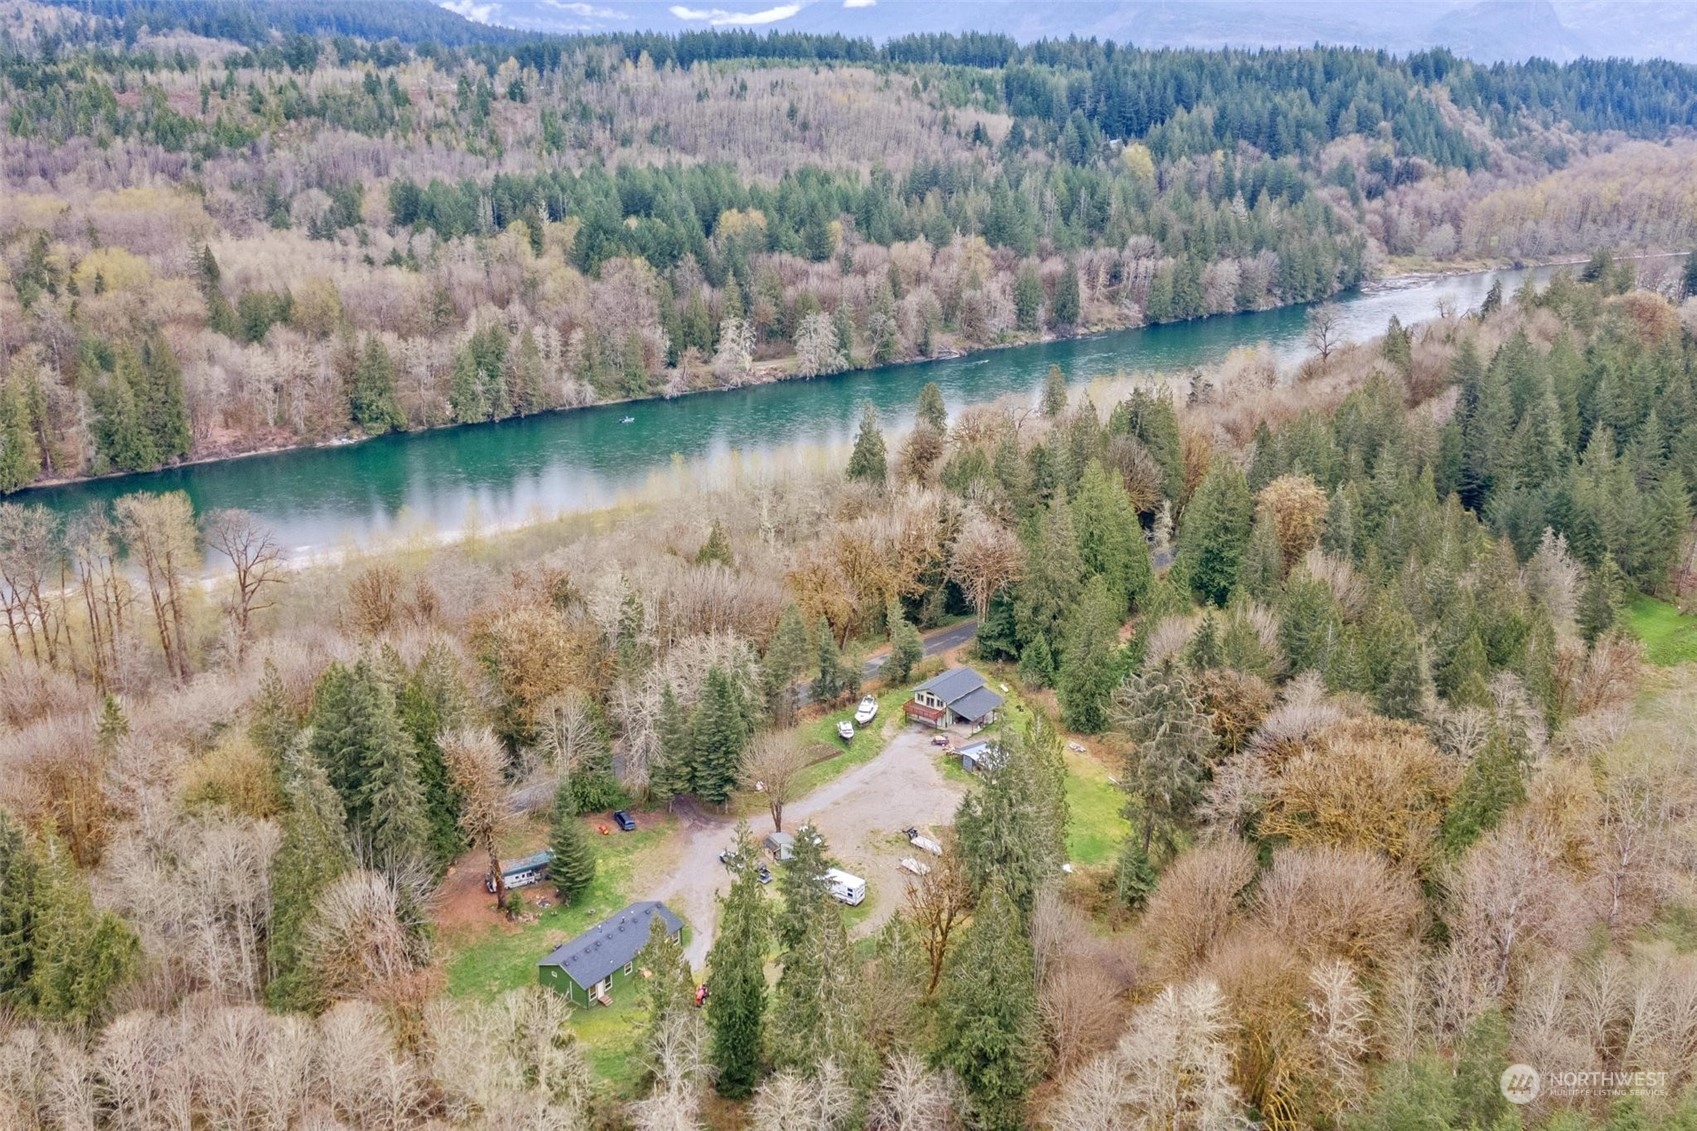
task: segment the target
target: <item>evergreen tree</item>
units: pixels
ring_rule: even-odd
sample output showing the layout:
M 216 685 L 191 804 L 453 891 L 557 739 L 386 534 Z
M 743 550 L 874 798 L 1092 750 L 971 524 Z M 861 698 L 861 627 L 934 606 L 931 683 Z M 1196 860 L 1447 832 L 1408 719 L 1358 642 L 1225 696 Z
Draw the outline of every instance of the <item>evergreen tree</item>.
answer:
M 1021 332 L 1034 333 L 1040 328 L 1044 294 L 1041 279 L 1033 265 L 1024 263 L 1016 274 L 1014 285 L 1014 301 L 1016 326 Z
M 967 1090 L 976 1119 L 974 1125 L 987 1131 L 1017 1131 L 1024 1126 L 1024 1100 L 1036 1074 L 1035 1051 L 1039 1042 L 1034 961 L 1031 944 L 1021 928 L 1021 920 L 1000 881 L 990 882 L 970 923 L 948 957 L 937 1010 L 938 1067 L 952 1070 Z
M 24 1011 L 31 1003 L 31 988 L 35 957 L 35 923 L 38 866 L 24 833 L 6 810 L 0 808 L 0 1010 Z
M 1043 386 L 1040 404 L 1042 413 L 1052 420 L 1064 413 L 1068 405 L 1068 393 L 1066 380 L 1063 372 L 1058 364 L 1051 364 L 1047 371 Z
M 1063 332 L 1069 332 L 1077 323 L 1081 312 L 1081 299 L 1077 268 L 1069 262 L 1064 267 L 1056 282 L 1054 294 L 1050 304 L 1049 319 L 1051 328 Z
M 1327 584 L 1299 568 L 1291 578 L 1279 603 L 1279 639 L 1291 673 L 1299 673 L 1312 670 L 1323 674 L 1328 670 L 1333 654 L 1341 643 L 1343 627 L 1336 600 Z
M 1588 644 L 1592 644 L 1616 625 L 1619 616 L 1626 586 L 1625 578 L 1611 555 L 1605 555 L 1601 564 L 1591 571 L 1580 598 L 1577 617 L 1581 633 Z
M 1016 588 L 1015 613 L 1019 641 L 1023 644 L 1043 634 L 1052 641 L 1062 639 L 1065 619 L 1072 611 L 1083 588 L 1086 570 L 1078 551 L 1078 541 L 1072 524 L 1070 507 L 1059 498 L 1050 504 L 1032 536 L 1026 539 L 1027 563 L 1025 575 Z
M 649 786 L 651 795 L 657 800 L 669 803 L 673 798 L 690 792 L 694 785 L 695 745 L 694 732 L 690 713 L 678 700 L 669 682 L 663 687 L 658 719 L 659 746 L 655 759 L 649 768 Z
M 830 705 L 858 690 L 858 673 L 851 671 L 845 662 L 827 620 L 822 616 L 816 631 L 818 642 L 818 675 L 811 687 L 813 700 Z
M 181 371 L 174 355 L 162 336 L 156 335 L 144 340 L 141 360 L 145 379 L 145 394 L 137 397 L 137 402 L 150 438 L 156 461 L 168 460 L 189 454 L 192 438 Z
M 35 881 L 36 900 L 32 922 L 33 957 L 29 995 L 31 1012 L 47 1020 L 87 1024 L 103 1014 L 111 991 L 128 978 L 140 960 L 140 944 L 133 931 L 115 915 L 96 910 L 85 882 L 76 870 L 69 851 L 50 835 L 43 846 Z
M 549 870 L 550 878 L 563 905 L 574 905 L 589 892 L 597 873 L 597 860 L 592 838 L 579 816 L 576 796 L 571 785 L 569 773 L 563 772 L 557 784 L 551 818 L 549 847 L 552 854 Z
M 841 908 L 827 897 L 819 911 L 811 917 L 800 941 L 780 954 L 781 972 L 774 995 L 771 1042 L 776 1067 L 813 1075 L 827 1059 L 863 1087 L 876 1069 L 876 1056 L 863 1030 L 864 1005 L 860 964 L 849 941 Z
M 306 956 L 306 939 L 319 895 L 355 864 L 349 847 L 343 805 L 324 772 L 299 744 L 285 756 L 282 782 L 286 808 L 282 820 L 282 839 L 272 866 L 272 910 L 268 952 L 271 975 L 266 990 L 267 1002 L 279 1010 L 303 1010 L 313 1007 L 319 998 L 311 983 Z
M 797 705 L 796 684 L 806 666 L 808 644 L 805 627 L 797 608 L 792 604 L 785 607 L 761 664 L 761 679 L 767 714 L 774 726 L 787 726 L 793 719 Z
M 1018 668 L 1022 681 L 1033 687 L 1042 688 L 1053 687 L 1057 679 L 1057 668 L 1046 635 L 1039 633 L 1019 653 Z
M 946 432 L 948 420 L 944 398 L 936 382 L 928 382 L 922 388 L 918 399 L 917 412 L 917 419 L 926 423 L 940 434 Z
M 379 866 L 389 870 L 426 856 L 429 832 L 416 754 L 395 710 L 394 696 L 376 666 L 363 657 L 352 669 L 335 662 L 320 679 L 315 697 L 311 750 L 344 804 L 351 832 Z
M 357 426 L 368 435 L 377 435 L 405 426 L 405 418 L 398 403 L 394 365 L 381 339 L 374 334 L 368 336 L 355 364 L 348 392 L 350 417 Z
M 711 1034 L 711 1060 L 716 1072 L 716 1087 L 721 1094 L 732 1099 L 745 1099 L 754 1091 L 762 1053 L 767 986 L 764 965 L 769 936 L 768 913 L 755 869 L 747 866 L 738 872 L 727 895 L 720 898 L 720 930 L 708 957 L 710 995 L 706 1010 Z M 754 860 L 757 847 L 745 821 L 738 824 L 735 852 L 740 860 Z
M 1072 507 L 1074 529 L 1083 566 L 1106 581 L 1108 593 L 1116 599 L 1120 616 L 1142 602 L 1154 577 L 1148 551 L 1136 511 L 1122 484 L 1093 459 L 1086 464 Z
M 451 650 L 439 642 L 433 642 L 410 674 L 398 656 L 386 648 L 385 659 L 392 678 L 399 684 L 395 705 L 402 725 L 409 737 L 416 757 L 428 831 L 426 852 L 438 876 L 464 851 L 467 842 L 457 823 L 461 800 L 448 774 L 438 736 L 462 723 L 467 709 L 458 665 Z
M 22 389 L 15 382 L 7 381 L 0 388 L 0 493 L 12 492 L 32 482 L 41 471 L 41 457 L 31 425 L 29 408 Z
M 1110 594 L 1103 576 L 1091 579 L 1069 617 L 1057 684 L 1058 696 L 1063 718 L 1068 728 L 1089 733 L 1098 733 L 1106 727 L 1108 702 L 1117 681 L 1115 658 L 1118 635 L 1123 609 L 1116 595 Z
M 831 909 L 832 901 L 823 875 L 830 866 L 827 843 L 815 827 L 808 822 L 796 829 L 791 859 L 778 870 L 777 885 L 782 902 L 774 923 L 776 940 L 781 950 L 792 951 L 799 947 L 813 920 Z
M 1459 855 L 1481 835 L 1495 826 L 1507 810 L 1525 799 L 1524 764 L 1500 727 L 1493 726 L 1489 738 L 1467 768 L 1460 786 L 1445 815 L 1442 831 L 1442 840 L 1445 851 L 1452 855 Z
M 1215 459 L 1184 512 L 1176 546 L 1175 564 L 1198 599 L 1224 605 L 1238 579 L 1251 534 L 1253 501 L 1243 472 L 1228 459 Z
M 964 866 L 976 892 L 983 892 L 993 880 L 1000 883 L 1022 917 L 1028 915 L 1042 886 L 1051 881 L 1066 858 L 1065 837 L 1067 818 L 1064 791 L 1065 769 L 1058 738 L 1049 722 L 1039 714 L 1025 731 L 1001 735 L 989 764 L 978 772 L 978 784 L 962 800 L 956 814 L 955 826 Z
M 1172 853 L 1179 834 L 1200 801 L 1217 741 L 1179 666 L 1169 663 L 1128 678 L 1115 694 L 1111 715 L 1114 728 L 1130 741 L 1122 783 L 1129 795 L 1125 814 L 1132 823 L 1142 858 L 1148 862 L 1157 850 L 1163 855 Z
M 716 666 L 709 669 L 694 719 L 694 740 L 693 793 L 703 800 L 716 805 L 726 805 L 737 784 L 741 761 L 751 735 L 748 707 L 735 681 L 722 669 Z
M 1393 608 L 1379 617 L 1370 636 L 1370 658 L 1375 696 L 1380 711 L 1390 718 L 1413 719 L 1418 717 L 1425 701 L 1426 679 L 1422 658 L 1422 646 L 1412 618 L 1403 610 Z
M 846 475 L 852 481 L 860 481 L 881 487 L 886 483 L 887 469 L 887 455 L 884 437 L 879 427 L 878 415 L 873 405 L 869 402 L 864 405 L 859 429 L 847 468 Z
M 882 674 L 894 684 L 906 683 L 914 668 L 924 660 L 924 642 L 919 632 L 901 613 L 899 605 L 892 604 L 888 618 L 890 626 L 890 655 L 884 666 Z
M 644 1049 L 656 1048 L 669 1019 L 695 1010 L 694 979 L 680 940 L 668 934 L 663 920 L 657 915 L 652 919 L 649 939 L 634 961 L 637 969 L 649 974 L 642 986 L 645 1019 Z
M 517 346 L 509 355 L 506 381 L 510 394 L 512 412 L 519 416 L 529 415 L 547 407 L 541 349 L 532 328 L 527 326 L 519 338 Z
M 729 539 L 720 521 L 716 517 L 711 524 L 708 537 L 695 557 L 695 564 L 702 565 L 715 562 L 727 568 L 734 568 L 734 558 Z

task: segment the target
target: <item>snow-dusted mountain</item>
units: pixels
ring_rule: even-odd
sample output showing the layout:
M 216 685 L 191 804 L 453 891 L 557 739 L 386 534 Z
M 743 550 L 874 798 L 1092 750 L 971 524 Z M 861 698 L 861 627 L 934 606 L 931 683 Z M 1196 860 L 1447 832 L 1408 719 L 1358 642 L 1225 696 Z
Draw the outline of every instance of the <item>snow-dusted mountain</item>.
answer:
M 1039 38 L 1094 37 L 1147 47 L 1269 47 L 1338 44 L 1407 52 L 1441 45 L 1480 61 L 1518 60 L 1536 56 L 1564 61 L 1584 56 L 1662 57 L 1697 62 L 1697 3 L 1681 0 L 1379 0 L 1370 3 L 1335 0 L 1058 0 L 1041 3 L 1016 0 L 516 0 L 445 0 L 442 6 L 478 22 L 539 31 L 576 32 L 734 28 L 844 34 L 882 40 L 913 33 L 978 31 L 1003 33 L 1025 42 Z

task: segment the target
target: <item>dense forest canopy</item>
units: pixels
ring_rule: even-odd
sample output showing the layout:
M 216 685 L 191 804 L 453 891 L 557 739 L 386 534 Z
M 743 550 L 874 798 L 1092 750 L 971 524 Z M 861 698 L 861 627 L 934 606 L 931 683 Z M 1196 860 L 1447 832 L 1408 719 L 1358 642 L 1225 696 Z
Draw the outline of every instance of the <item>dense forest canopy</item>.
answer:
M 1679 159 L 1635 138 L 1672 140 L 1697 117 L 1697 70 L 1661 63 L 1590 62 L 1482 67 L 1437 50 L 1407 57 L 1332 48 L 1258 52 L 1139 51 L 1093 41 L 1018 43 L 996 35 L 916 36 L 885 43 L 778 33 L 547 37 L 480 28 L 427 5 L 100 3 L 56 6 L 13 0 L 0 20 L 0 108 L 6 192 L 0 211 L 6 445 L 1 487 L 270 447 L 820 373 L 1068 333 L 1314 301 L 1373 277 L 1388 260 L 1539 257 L 1600 246 L 1671 250 L 1693 241 Z M 1589 185 L 1605 174 L 1630 185 L 1624 203 L 1594 208 Z
M 0 1125 L 36 1131 L 315 1127 L 985 1131 L 1264 1127 L 1272 1131 L 1624 1131 L 1697 1121 L 1697 523 L 1697 215 L 1692 70 L 1653 62 L 1481 67 L 1442 53 L 1150 51 L 979 35 L 872 42 L 774 33 L 550 39 L 476 27 L 427 6 L 0 0 L 0 488 L 199 457 L 795 377 L 1094 330 L 1306 302 L 1311 357 L 1283 369 L 1261 349 L 1185 374 L 1124 375 L 1083 390 L 1056 366 L 1039 399 L 953 405 L 927 384 L 902 435 L 865 406 L 848 459 L 572 519 L 295 561 L 255 516 L 145 489 L 65 515 L 22 497 L 0 503 Z M 1578 255 L 1543 283 L 1349 345 L 1326 297 L 1387 271 Z M 685 937 L 656 931 L 595 1005 L 537 986 L 539 959 L 633 902 L 654 898 L 689 920 Z M 970 760 L 905 723 L 920 681 L 970 661 L 999 705 Z M 547 883 L 508 891 L 504 864 L 547 848 Z M 1562 1092 L 1563 1075 L 1634 1080 L 1635 1095 Z M 766 823 L 793 833 L 793 860 L 757 863 Z M 857 868 L 865 901 L 846 911 L 822 877 Z M 1546 1072 L 1539 1097 L 1503 1070 L 1520 1062 Z

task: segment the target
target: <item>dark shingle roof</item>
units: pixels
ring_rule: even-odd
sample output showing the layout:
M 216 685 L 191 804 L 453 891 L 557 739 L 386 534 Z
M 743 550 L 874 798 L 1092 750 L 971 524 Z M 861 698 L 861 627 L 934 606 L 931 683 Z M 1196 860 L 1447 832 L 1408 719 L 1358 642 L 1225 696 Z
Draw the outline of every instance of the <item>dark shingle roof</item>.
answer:
M 967 693 L 949 704 L 951 710 L 965 720 L 975 722 L 984 718 L 1002 705 L 1003 700 L 1001 696 L 985 687 L 980 687 Z
M 540 962 L 540 966 L 561 967 L 576 985 L 587 990 L 631 962 L 649 939 L 652 920 L 657 915 L 662 919 L 669 934 L 676 935 L 682 930 L 682 921 L 659 901 L 642 901 L 633 904 L 556 949 Z
M 960 667 L 947 670 L 920 685 L 915 691 L 929 691 L 951 707 L 958 700 L 985 686 L 986 679 L 970 667 Z
M 523 871 L 528 871 L 550 864 L 554 855 L 551 851 L 545 850 L 521 859 L 504 862 L 502 866 L 503 875 L 509 875 Z

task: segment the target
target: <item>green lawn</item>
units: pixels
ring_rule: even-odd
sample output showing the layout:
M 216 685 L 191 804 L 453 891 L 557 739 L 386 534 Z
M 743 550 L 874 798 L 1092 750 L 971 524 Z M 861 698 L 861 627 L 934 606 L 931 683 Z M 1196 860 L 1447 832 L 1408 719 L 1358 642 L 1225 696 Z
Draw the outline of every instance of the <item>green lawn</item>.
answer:
M 833 712 L 801 728 L 802 741 L 812 746 L 828 748 L 840 752 L 807 768 L 798 778 L 794 791 L 795 797 L 802 797 L 850 769 L 868 762 L 884 749 L 883 726 L 888 720 L 900 717 L 901 707 L 911 696 L 911 687 L 896 687 L 878 695 L 879 712 L 871 727 L 857 730 L 855 738 L 846 743 L 835 733 L 838 721 L 852 720 L 858 701 L 844 709 Z
M 1673 605 L 1645 596 L 1639 596 L 1632 601 L 1628 611 L 1628 622 L 1632 631 L 1644 642 L 1649 660 L 1659 666 L 1672 666 L 1697 660 L 1697 617 L 1681 615 Z
M 1068 854 L 1074 863 L 1085 866 L 1097 866 L 1111 863 L 1116 857 L 1131 828 L 1121 813 L 1126 795 L 1108 780 L 1109 774 L 1096 760 L 1086 755 L 1068 751 L 1066 755 L 1067 766 L 1066 795 L 1069 811 L 1069 823 L 1067 841 Z
M 596 1078 L 605 1082 L 619 1095 L 628 1096 L 634 1094 L 642 1071 L 642 1027 L 646 1018 L 641 994 L 634 985 L 627 985 L 614 998 L 613 1006 L 577 1007 L 572 1017 L 572 1026 L 585 1050 L 590 1067 Z
M 451 995 L 487 998 L 536 982 L 536 963 L 550 951 L 626 905 L 633 860 L 638 853 L 663 841 L 670 831 L 649 814 L 638 815 L 644 826 L 635 832 L 594 838 L 600 854 L 596 879 L 588 895 L 569 908 L 559 906 L 554 888 L 545 884 L 521 890 L 526 914 L 535 916 L 535 921 L 516 924 L 492 923 L 474 935 L 463 932 L 442 939 L 448 990 Z M 541 899 L 550 903 L 547 909 L 536 908 Z

